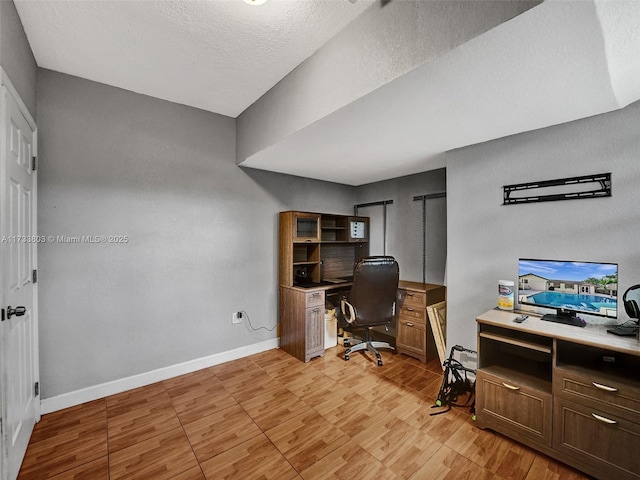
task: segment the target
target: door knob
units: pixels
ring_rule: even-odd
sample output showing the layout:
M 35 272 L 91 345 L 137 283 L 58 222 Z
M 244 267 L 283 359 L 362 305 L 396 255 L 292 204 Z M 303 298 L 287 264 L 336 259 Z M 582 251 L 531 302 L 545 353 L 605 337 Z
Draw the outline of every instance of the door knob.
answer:
M 13 315 L 18 316 L 23 316 L 26 312 L 26 307 L 22 306 L 14 308 L 11 308 L 11 306 L 7 306 L 7 318 L 10 319 Z

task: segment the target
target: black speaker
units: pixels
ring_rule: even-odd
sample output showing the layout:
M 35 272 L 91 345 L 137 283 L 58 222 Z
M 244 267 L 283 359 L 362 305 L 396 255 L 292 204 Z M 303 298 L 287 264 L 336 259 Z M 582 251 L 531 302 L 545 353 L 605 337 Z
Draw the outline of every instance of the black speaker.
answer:
M 623 302 L 626 312 L 631 318 L 640 319 L 640 309 L 637 301 L 633 299 L 628 299 L 627 301 L 627 296 L 631 291 L 640 289 L 640 285 L 634 285 L 626 290 L 623 296 Z

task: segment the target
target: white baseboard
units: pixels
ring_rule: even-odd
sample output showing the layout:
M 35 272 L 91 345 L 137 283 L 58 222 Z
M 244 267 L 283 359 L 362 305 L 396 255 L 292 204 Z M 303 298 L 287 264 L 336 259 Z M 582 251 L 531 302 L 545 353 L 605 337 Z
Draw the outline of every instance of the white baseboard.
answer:
M 46 414 L 133 389 L 223 363 L 279 347 L 279 338 L 274 339 L 201 358 L 140 374 L 105 383 L 41 400 L 41 414 Z

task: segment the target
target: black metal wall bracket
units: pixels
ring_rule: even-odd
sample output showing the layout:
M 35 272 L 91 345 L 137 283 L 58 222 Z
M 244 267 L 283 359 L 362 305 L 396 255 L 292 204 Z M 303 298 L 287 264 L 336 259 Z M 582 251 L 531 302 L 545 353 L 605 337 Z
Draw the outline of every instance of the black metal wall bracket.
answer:
M 517 184 L 503 186 L 503 205 L 552 201 L 605 197 L 609 197 L 612 195 L 611 182 L 611 173 L 588 175 L 583 176 Z M 585 190 L 577 189 L 560 193 L 540 194 L 534 190 L 552 187 L 559 187 L 586 184 L 590 183 L 594 184 L 592 189 Z M 527 190 L 527 194 L 523 196 L 519 196 L 514 192 L 519 192 Z

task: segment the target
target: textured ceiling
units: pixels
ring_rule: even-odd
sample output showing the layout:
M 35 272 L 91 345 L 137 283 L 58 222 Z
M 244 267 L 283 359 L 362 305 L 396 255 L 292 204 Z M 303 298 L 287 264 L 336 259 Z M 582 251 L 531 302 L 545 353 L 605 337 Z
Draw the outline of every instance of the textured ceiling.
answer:
M 539 5 L 387 84 L 275 144 L 247 158 L 240 165 L 352 185 L 359 185 L 434 169 L 446 166 L 445 151 L 520 133 L 559 124 L 619 109 L 640 98 L 640 1 L 605 0 L 599 1 L 558 1 L 548 0 Z
M 240 0 L 166 0 L 162 1 L 66 0 L 15 0 L 16 6 L 38 65 L 42 67 L 163 99 L 234 117 L 238 115 L 375 1 L 359 0 L 354 3 L 346 0 L 271 0 L 260 6 L 251 6 Z

